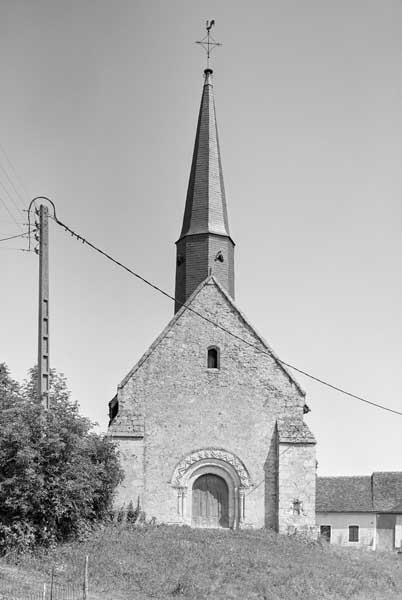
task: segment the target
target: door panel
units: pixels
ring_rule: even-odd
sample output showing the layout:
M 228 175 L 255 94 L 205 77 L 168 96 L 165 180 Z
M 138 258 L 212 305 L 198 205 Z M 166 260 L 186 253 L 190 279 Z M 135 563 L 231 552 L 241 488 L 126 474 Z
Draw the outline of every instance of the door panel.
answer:
M 378 514 L 377 517 L 377 541 L 376 548 L 379 550 L 394 550 L 395 534 L 396 516 L 392 514 Z
M 196 527 L 212 528 L 229 527 L 228 510 L 228 488 L 226 483 L 221 477 L 211 474 L 207 474 L 199 477 L 194 483 L 192 493 L 192 525 Z

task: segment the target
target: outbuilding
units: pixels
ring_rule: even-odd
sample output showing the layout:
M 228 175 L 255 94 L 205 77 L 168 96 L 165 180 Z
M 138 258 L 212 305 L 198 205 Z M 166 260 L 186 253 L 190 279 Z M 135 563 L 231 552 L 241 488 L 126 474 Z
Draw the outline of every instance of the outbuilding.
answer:
M 318 477 L 316 488 L 316 522 L 322 537 L 332 544 L 336 544 L 380 550 L 397 550 L 401 548 L 402 540 L 402 472 L 375 472 L 370 476 L 352 476 Z

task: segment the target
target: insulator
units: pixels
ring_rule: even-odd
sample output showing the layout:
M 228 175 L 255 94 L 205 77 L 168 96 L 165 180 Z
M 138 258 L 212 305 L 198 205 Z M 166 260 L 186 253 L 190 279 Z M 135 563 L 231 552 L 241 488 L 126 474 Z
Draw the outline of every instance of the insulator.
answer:
M 39 228 L 39 223 L 36 219 L 35 221 L 35 226 L 38 230 Z
M 40 237 L 38 233 L 35 233 L 34 237 L 36 241 L 38 241 L 39 243 Z
M 34 249 L 34 251 L 38 256 L 39 254 L 39 250 L 36 246 Z
M 39 210 L 36 206 L 35 208 L 35 214 L 38 215 L 40 214 Z

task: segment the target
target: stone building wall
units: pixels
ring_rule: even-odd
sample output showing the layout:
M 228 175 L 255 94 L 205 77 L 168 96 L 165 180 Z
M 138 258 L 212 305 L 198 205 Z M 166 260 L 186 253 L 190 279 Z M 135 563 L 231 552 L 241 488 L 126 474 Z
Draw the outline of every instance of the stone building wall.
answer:
M 315 534 L 316 525 L 315 502 L 316 464 L 315 447 L 313 443 L 307 443 L 279 442 L 278 487 L 279 492 L 278 507 L 279 532 L 287 534 L 300 533 Z
M 186 522 L 179 510 L 180 492 L 174 487 L 172 476 L 177 465 L 183 458 L 203 448 L 214 448 L 224 450 L 238 457 L 248 471 L 252 484 L 244 493 L 245 511 L 241 526 L 250 527 L 276 526 L 278 497 L 281 508 L 281 497 L 278 493 L 277 455 L 276 424 L 278 419 L 286 417 L 301 423 L 303 418 L 304 394 L 291 378 L 274 359 L 243 343 L 201 319 L 189 310 L 182 309 L 122 383 L 118 391 L 119 413 L 109 431 L 116 433 L 127 419 L 138 427 L 143 423 L 144 447 L 144 477 L 142 486 L 139 478 L 132 476 L 124 483 L 124 499 L 135 502 L 138 495 L 148 518 L 154 517 L 161 522 Z M 191 307 L 265 351 L 266 347 L 240 314 L 212 277 L 200 288 L 191 301 Z M 311 456 L 301 451 L 295 453 L 297 464 L 292 473 L 296 480 L 306 477 L 313 487 L 310 495 L 314 498 L 315 463 L 308 462 Z M 127 473 L 138 472 L 142 458 L 139 452 L 126 449 L 122 458 Z M 220 351 L 220 369 L 207 369 L 207 351 L 209 346 L 217 346 Z
M 127 509 L 128 505 L 132 502 L 135 509 L 143 495 L 144 487 L 144 470 L 143 466 L 144 460 L 144 447 L 143 438 L 138 438 L 122 437 L 117 436 L 113 439 L 117 443 L 120 462 L 124 469 L 125 473 L 125 477 L 123 482 L 118 488 L 115 500 L 115 505 L 117 509 Z

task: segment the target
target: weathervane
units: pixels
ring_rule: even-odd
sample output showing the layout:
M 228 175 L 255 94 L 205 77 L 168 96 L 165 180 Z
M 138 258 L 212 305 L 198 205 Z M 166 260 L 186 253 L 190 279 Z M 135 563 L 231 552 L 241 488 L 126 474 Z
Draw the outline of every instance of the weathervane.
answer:
M 207 56 L 207 68 L 210 69 L 210 55 L 213 49 L 217 46 L 222 46 L 222 44 L 216 41 L 211 34 L 211 30 L 215 23 L 215 19 L 210 21 L 206 21 L 206 29 L 207 33 L 205 37 L 201 40 L 195 42 L 203 47 L 206 52 Z

